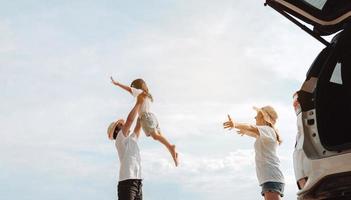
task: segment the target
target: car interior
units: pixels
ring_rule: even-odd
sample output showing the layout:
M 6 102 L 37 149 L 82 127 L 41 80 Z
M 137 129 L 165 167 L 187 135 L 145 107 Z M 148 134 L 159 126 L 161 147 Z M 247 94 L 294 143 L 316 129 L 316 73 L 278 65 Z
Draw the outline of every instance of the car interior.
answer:
M 318 131 L 322 145 L 328 150 L 333 151 L 339 151 L 346 150 L 351 148 L 351 136 L 348 122 L 349 123 L 351 108 L 351 104 L 350 93 L 351 89 L 350 85 L 351 75 L 351 44 L 350 40 L 351 36 L 351 27 L 344 30 L 339 36 L 334 48 L 333 52 L 331 52 L 319 75 L 315 96 L 315 100 Z

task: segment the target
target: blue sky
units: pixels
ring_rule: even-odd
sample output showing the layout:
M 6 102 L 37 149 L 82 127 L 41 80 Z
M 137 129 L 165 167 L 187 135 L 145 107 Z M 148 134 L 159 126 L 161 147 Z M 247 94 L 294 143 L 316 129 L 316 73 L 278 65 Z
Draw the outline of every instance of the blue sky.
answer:
M 161 145 L 146 137 L 142 137 L 140 143 L 143 158 L 144 190 L 144 200 L 242 199 L 249 200 L 260 198 L 254 165 L 253 140 L 222 129 L 221 124 L 229 113 L 237 121 L 253 123 L 255 114 L 251 106 L 274 105 L 279 115 L 278 125 L 284 141 L 278 152 L 282 162 L 282 169 L 287 181 L 286 199 L 293 199 L 297 190 L 293 174 L 292 155 L 296 129 L 291 97 L 300 86 L 310 64 L 323 46 L 259 1 L 211 1 L 207 0 L 145 1 L 2 1 L 0 9 L 0 123 L 0 157 L 0 179 L 2 183 L 0 194 L 4 200 L 17 199 L 73 199 L 115 199 L 118 170 L 118 162 L 113 143 L 106 138 L 106 129 L 110 122 L 120 117 L 126 117 L 134 101 L 132 96 L 112 86 L 109 79 L 111 75 L 121 82 L 128 84 L 135 78 L 141 77 L 146 80 L 155 99 L 153 110 L 157 115 L 165 135 L 176 144 L 180 153 L 181 165 L 175 168 L 170 157 Z

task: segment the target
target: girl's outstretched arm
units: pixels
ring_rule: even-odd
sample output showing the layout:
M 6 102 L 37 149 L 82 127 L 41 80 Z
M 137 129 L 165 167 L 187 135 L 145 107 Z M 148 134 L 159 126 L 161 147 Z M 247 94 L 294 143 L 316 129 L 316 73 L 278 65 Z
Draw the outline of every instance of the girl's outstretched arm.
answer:
M 236 123 L 235 126 L 236 129 L 239 129 L 239 134 L 246 135 L 256 138 L 259 136 L 259 132 L 256 126 L 250 125 L 251 124 Z
M 242 123 L 237 123 L 232 120 L 229 114 L 228 116 L 228 121 L 227 121 L 223 123 L 224 129 L 228 129 L 230 130 L 234 128 L 239 129 L 239 134 L 244 135 L 244 134 L 255 138 L 259 136 L 259 132 L 256 126 L 251 125 Z
M 115 85 L 118 86 L 123 89 L 130 93 L 132 93 L 132 91 L 130 87 L 122 84 L 114 80 L 112 76 L 109 78 L 111 78 L 111 82 Z

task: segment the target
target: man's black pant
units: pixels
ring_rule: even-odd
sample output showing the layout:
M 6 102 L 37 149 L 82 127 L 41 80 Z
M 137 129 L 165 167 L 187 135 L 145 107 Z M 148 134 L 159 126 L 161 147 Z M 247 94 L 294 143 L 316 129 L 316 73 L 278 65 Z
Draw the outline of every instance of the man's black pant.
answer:
M 120 181 L 118 184 L 118 200 L 142 200 L 142 180 L 138 179 L 127 179 L 129 180 Z

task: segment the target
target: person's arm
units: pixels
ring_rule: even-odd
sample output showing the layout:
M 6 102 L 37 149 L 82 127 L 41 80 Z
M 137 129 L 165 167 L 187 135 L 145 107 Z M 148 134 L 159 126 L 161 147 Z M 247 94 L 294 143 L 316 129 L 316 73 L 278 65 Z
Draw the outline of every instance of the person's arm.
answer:
M 146 96 L 140 95 L 139 95 L 137 99 L 137 101 L 135 105 L 132 110 L 131 110 L 123 127 L 122 126 L 122 131 L 123 135 L 127 137 L 129 135 L 130 129 L 131 126 L 140 108 L 141 103 L 142 104 L 145 97 Z
M 233 128 L 239 129 L 239 133 L 243 135 L 243 134 L 256 138 L 259 136 L 259 132 L 256 126 L 248 124 L 239 123 L 235 123 L 235 127 Z
M 122 84 L 114 80 L 113 77 L 109 77 L 111 78 L 111 82 L 115 85 L 118 86 L 123 89 L 132 94 L 132 91 L 130 87 Z
M 228 116 L 228 121 L 227 121 L 223 123 L 224 129 L 228 129 L 230 130 L 234 128 L 239 129 L 239 134 L 244 134 L 255 138 L 259 136 L 259 132 L 256 126 L 250 125 L 251 124 L 238 123 L 234 123 L 234 122 L 231 118 L 229 114 Z
M 138 138 L 139 138 L 141 130 L 141 124 L 140 119 L 138 119 L 136 125 L 134 129 L 134 132 Z

